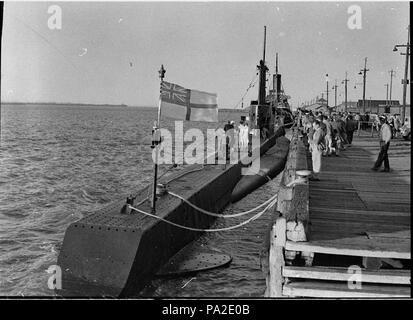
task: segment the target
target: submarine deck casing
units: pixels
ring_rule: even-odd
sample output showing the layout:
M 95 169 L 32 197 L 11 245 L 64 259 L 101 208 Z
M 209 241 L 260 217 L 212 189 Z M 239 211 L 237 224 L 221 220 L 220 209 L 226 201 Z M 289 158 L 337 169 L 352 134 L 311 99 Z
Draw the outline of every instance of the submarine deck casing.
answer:
M 153 277 L 159 268 L 164 264 L 176 253 L 186 245 L 200 236 L 201 232 L 182 229 L 137 212 L 130 214 L 120 213 L 125 201 L 121 200 L 93 213 L 70 225 L 66 231 L 62 247 L 57 262 L 62 271 L 62 289 L 57 291 L 57 295 L 70 296 L 108 296 L 125 297 L 136 296 Z M 241 163 L 222 165 L 206 165 L 200 170 L 191 172 L 168 183 L 168 189 L 206 210 L 214 212 L 221 212 L 231 200 L 232 191 L 241 177 Z M 188 227 L 203 229 L 209 228 L 215 218 L 199 212 L 180 200 L 168 194 L 157 199 L 157 216 Z M 284 128 L 280 127 L 273 136 L 260 145 L 260 154 L 264 153 L 276 143 L 276 139 L 285 134 Z M 136 193 L 137 202 L 147 197 L 149 186 Z M 147 200 L 140 208 L 147 212 L 151 211 Z M 196 170 L 196 164 L 183 169 L 189 171 Z M 183 174 L 179 171 L 177 177 Z
M 238 183 L 236 185 L 231 196 L 231 202 L 234 203 L 242 199 L 247 195 L 277 176 L 284 168 L 288 153 L 290 140 L 285 137 L 281 137 L 277 139 L 277 143 L 264 154 L 260 157 L 260 171 L 254 175 L 248 175 L 242 176 Z

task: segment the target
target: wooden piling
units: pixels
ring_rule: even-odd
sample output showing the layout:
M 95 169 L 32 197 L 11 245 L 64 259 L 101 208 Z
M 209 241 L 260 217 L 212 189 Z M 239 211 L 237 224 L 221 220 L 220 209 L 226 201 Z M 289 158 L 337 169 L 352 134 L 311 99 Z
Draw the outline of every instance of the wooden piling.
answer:
M 276 221 L 272 228 L 271 233 L 271 238 L 269 258 L 269 277 L 267 295 L 269 297 L 282 297 L 283 279 L 282 273 L 284 265 L 284 253 L 283 253 L 286 241 L 286 222 L 285 218 L 281 217 L 276 220 Z
M 303 142 L 299 137 L 299 133 L 296 129 L 292 134 L 289 152 L 286 164 L 280 184 L 280 188 L 278 194 L 278 200 L 276 210 L 280 216 L 272 227 L 269 258 L 269 279 L 267 282 L 267 286 L 266 296 L 273 297 L 281 297 L 284 280 L 282 273 L 285 264 L 291 265 L 296 256 L 296 251 L 285 251 L 286 241 L 306 241 L 308 238 L 308 223 L 309 219 L 308 206 L 308 200 L 309 194 L 308 187 L 308 183 L 300 184 L 295 183 L 298 177 L 295 172 L 298 170 L 307 170 L 306 148 Z M 310 252 L 307 257 L 312 257 Z

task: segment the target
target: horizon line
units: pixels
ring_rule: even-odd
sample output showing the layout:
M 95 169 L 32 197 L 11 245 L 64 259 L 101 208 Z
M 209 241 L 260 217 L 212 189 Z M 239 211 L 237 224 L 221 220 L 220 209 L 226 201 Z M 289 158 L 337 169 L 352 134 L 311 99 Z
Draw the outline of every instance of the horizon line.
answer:
M 120 104 L 100 103 L 88 103 L 66 102 L 29 102 L 9 101 L 0 101 L 0 104 L 4 105 L 5 104 L 17 105 L 26 104 L 39 105 L 43 104 L 48 105 L 74 105 L 95 106 L 114 106 L 125 107 L 146 108 L 153 108 L 157 109 L 158 107 L 159 106 L 137 105 Z M 218 110 L 226 110 L 243 111 L 247 111 L 247 108 L 242 109 L 238 108 L 219 108 L 218 106 Z

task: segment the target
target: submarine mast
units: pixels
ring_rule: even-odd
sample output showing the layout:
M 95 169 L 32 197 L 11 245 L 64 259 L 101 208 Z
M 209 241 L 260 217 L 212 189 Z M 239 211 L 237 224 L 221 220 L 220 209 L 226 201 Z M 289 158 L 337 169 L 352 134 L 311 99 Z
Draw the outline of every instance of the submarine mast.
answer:
M 263 58 L 260 62 L 258 67 L 259 71 L 259 88 L 258 101 L 258 105 L 262 105 L 265 104 L 266 90 L 266 72 L 268 69 L 265 65 L 266 42 L 266 26 L 264 26 L 264 37 L 263 54 Z

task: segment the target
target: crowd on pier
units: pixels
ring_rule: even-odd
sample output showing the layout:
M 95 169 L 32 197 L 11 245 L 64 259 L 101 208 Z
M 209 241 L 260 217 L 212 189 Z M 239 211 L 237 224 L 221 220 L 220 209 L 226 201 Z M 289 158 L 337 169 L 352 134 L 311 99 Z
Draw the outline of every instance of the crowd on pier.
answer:
M 312 155 L 313 173 L 309 180 L 318 181 L 321 168 L 322 156 L 340 156 L 340 152 L 344 150 L 352 144 L 355 131 L 366 129 L 368 124 L 379 132 L 380 151 L 377 160 L 371 169 L 377 172 L 384 162 L 383 172 L 390 172 L 390 167 L 388 153 L 391 139 L 400 137 L 402 127 L 402 123 L 398 114 L 392 115 L 382 115 L 378 116 L 367 113 L 362 115 L 345 112 L 341 112 L 326 114 L 303 109 L 299 109 L 296 116 L 298 126 L 307 137 L 309 145 L 309 149 Z
M 302 109 L 298 109 L 287 121 L 290 126 L 295 123 L 306 137 L 309 144 L 309 149 L 312 155 L 313 174 L 309 179 L 318 181 L 321 168 L 322 157 L 340 156 L 341 152 L 352 145 L 355 132 L 369 129 L 372 137 L 375 130 L 378 133 L 380 145 L 380 151 L 377 160 L 373 165 L 372 170 L 378 171 L 384 162 L 384 172 L 390 172 L 390 167 L 388 153 L 391 139 L 405 137 L 407 127 L 410 140 L 410 124 L 408 118 L 406 118 L 403 125 L 399 114 L 383 114 L 379 115 L 366 112 L 365 114 L 346 112 L 336 112 L 326 113 Z M 222 139 L 218 139 L 218 150 L 225 155 L 227 160 L 229 160 L 229 155 L 235 150 L 246 153 L 249 149 L 249 132 L 248 119 L 243 118 L 237 125 L 234 121 L 228 121 L 223 128 L 218 129 L 218 135 L 222 135 Z M 261 133 L 261 138 L 265 139 L 267 135 L 264 128 Z M 285 117 L 282 117 L 281 125 L 285 125 Z

